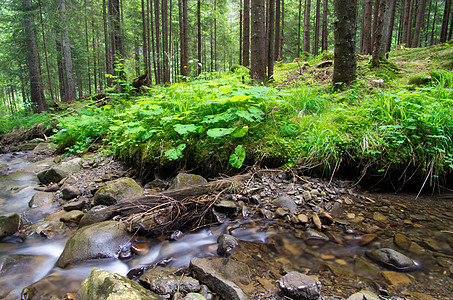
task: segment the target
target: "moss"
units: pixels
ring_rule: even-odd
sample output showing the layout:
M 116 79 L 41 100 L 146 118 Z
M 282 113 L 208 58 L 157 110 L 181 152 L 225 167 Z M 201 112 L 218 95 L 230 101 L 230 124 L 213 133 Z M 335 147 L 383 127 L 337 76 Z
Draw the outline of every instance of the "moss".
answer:
M 411 76 L 410 76 L 408 80 L 408 84 L 417 86 L 421 86 L 429 84 L 432 80 L 432 78 L 424 74 L 415 74 Z

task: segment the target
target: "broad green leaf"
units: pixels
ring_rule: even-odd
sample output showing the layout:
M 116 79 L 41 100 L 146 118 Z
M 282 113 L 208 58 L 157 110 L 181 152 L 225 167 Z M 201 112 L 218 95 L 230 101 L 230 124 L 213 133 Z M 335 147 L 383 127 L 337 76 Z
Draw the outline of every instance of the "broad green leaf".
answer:
M 248 111 L 243 110 L 239 110 L 235 112 L 237 113 L 236 114 L 243 119 L 244 119 L 250 122 L 255 122 L 255 118 L 254 120 L 252 113 L 251 115 Z
M 197 126 L 196 126 L 193 124 L 176 124 L 174 125 L 174 129 L 178 134 L 183 135 L 185 135 L 191 132 L 195 132 L 197 130 Z
M 232 128 L 215 128 L 207 130 L 207 134 L 208 136 L 214 138 L 219 138 L 230 134 L 235 130 Z
M 229 158 L 229 161 L 232 166 L 236 168 L 238 168 L 242 167 L 242 165 L 245 159 L 246 154 L 245 150 L 242 145 L 238 145 L 235 149 L 234 153 L 231 154 Z
M 240 138 L 244 136 L 245 136 L 248 131 L 249 127 L 247 126 L 242 126 L 244 127 L 235 130 L 231 135 L 231 136 L 236 138 Z
M 186 144 L 180 144 L 175 148 L 165 151 L 164 155 L 171 161 L 176 160 L 183 157 L 183 151 L 186 147 Z

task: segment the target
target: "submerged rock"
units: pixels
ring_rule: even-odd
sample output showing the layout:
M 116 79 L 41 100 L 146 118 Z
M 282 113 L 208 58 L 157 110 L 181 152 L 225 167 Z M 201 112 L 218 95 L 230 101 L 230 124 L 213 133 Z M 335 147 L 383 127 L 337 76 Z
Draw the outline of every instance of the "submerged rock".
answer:
M 41 207 L 45 207 L 51 205 L 55 200 L 55 194 L 50 192 L 45 192 L 37 191 L 33 196 L 28 205 L 31 208 Z
M 380 263 L 389 268 L 397 270 L 406 271 L 410 271 L 416 269 L 418 266 L 413 260 L 406 256 L 392 249 L 388 248 L 380 248 L 382 249 L 373 250 L 366 252 L 366 255 L 372 259 Z
M 21 299 L 27 300 L 44 299 L 61 299 L 61 296 L 67 293 L 75 293 L 79 290 L 82 279 L 76 275 L 72 276 L 67 274 L 64 276 L 59 273 L 54 273 L 28 286 L 23 289 L 21 295 Z
M 309 300 L 314 300 L 320 298 L 321 288 L 321 282 L 317 281 L 312 277 L 303 274 L 298 272 L 292 271 L 294 272 L 290 272 L 278 280 L 278 284 L 284 294 L 294 299 Z
M 131 178 L 126 177 L 115 180 L 97 190 L 95 194 L 94 193 L 93 203 L 95 206 L 100 205 L 107 205 L 107 206 L 115 204 L 119 202 L 125 201 L 142 195 L 142 188 Z
M 16 213 L 9 213 L 11 214 L 4 215 L 0 215 L 0 238 L 1 238 L 12 235 L 13 234 L 19 229 L 20 223 L 20 218 L 18 214 Z
M 42 171 L 37 174 L 39 181 L 44 184 L 48 184 L 52 182 L 57 183 L 70 174 L 80 171 L 82 162 L 82 158 L 76 158 L 69 161 L 62 163 L 58 165 Z
M 157 268 L 146 270 L 142 276 L 140 276 L 139 281 L 149 287 L 150 290 L 160 295 L 165 295 L 169 294 L 172 295 L 179 291 L 184 293 L 197 292 L 200 290 L 200 286 L 199 281 L 189 276 L 185 276 L 182 274 L 178 274 L 179 268 L 169 268 L 157 267 Z
M 68 240 L 64 249 L 56 264 L 57 267 L 64 268 L 70 265 L 79 263 L 87 260 L 109 258 L 117 258 L 124 245 L 128 244 L 130 238 L 126 231 L 126 225 L 115 221 L 106 221 L 103 222 L 84 227 L 80 229 Z
M 233 236 L 231 235 L 226 234 L 222 234 L 218 237 L 217 241 L 218 245 L 217 252 L 220 255 L 231 255 L 235 248 L 237 248 L 239 244 L 239 240 Z
M 364 290 L 354 294 L 347 298 L 347 300 L 365 300 L 363 299 L 370 300 L 380 300 L 379 296 L 372 292 Z
M 26 233 L 28 235 L 32 235 L 34 234 L 44 236 L 48 238 L 51 238 L 59 234 L 65 233 L 64 232 L 64 225 L 62 222 L 53 220 L 46 220 L 34 224 L 27 228 Z
M 146 289 L 136 282 L 112 272 L 107 271 L 96 268 L 93 268 L 90 274 L 82 283 L 81 287 L 76 295 L 76 299 L 91 300 L 123 300 L 121 299 L 135 300 L 164 299 L 147 289 Z
M 193 174 L 183 173 L 179 173 L 174 179 L 172 184 L 169 189 L 178 189 L 188 187 L 195 185 L 207 183 L 207 180 L 201 176 Z
M 250 284 L 250 273 L 247 265 L 232 259 L 224 258 L 193 258 L 190 263 L 190 268 L 199 280 L 206 285 L 213 291 L 221 295 L 224 299 L 241 300 L 246 300 L 247 296 L 240 287 L 239 284 L 246 285 Z

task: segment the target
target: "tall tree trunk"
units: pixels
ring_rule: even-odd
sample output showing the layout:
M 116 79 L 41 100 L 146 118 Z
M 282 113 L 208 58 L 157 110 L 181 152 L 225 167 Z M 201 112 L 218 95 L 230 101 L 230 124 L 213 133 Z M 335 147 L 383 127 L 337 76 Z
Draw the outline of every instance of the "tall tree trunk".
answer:
M 314 42 L 313 53 L 316 57 L 318 55 L 319 47 L 319 42 L 320 24 L 320 10 L 321 0 L 317 0 L 316 3 L 316 7 L 315 26 L 315 31 Z
M 363 27 L 362 36 L 362 51 L 360 51 L 364 54 L 371 54 L 372 50 L 371 30 L 372 28 L 372 4 L 373 4 L 372 0 L 366 0 L 364 11 Z
M 378 11 L 376 26 L 374 34 L 375 34 L 374 38 L 372 58 L 372 65 L 378 66 L 381 60 L 385 58 L 386 42 L 387 41 L 386 36 L 386 28 L 385 23 L 386 15 L 388 11 L 388 0 L 380 0 L 379 4 Z
M 441 43 L 445 43 L 447 39 L 448 34 L 449 16 L 450 14 L 452 1 L 450 0 L 445 0 L 445 5 L 443 17 L 442 21 L 442 25 L 440 34 L 440 38 L 439 42 Z
M 334 56 L 334 64 L 333 83 L 335 88 L 341 88 L 350 84 L 354 81 L 356 74 L 356 61 L 355 46 L 356 26 L 357 0 L 334 0 L 334 9 L 335 13 L 334 30 L 335 45 Z
M 299 0 L 299 5 L 298 22 L 298 30 L 297 47 L 297 58 L 300 58 L 301 46 L 301 23 L 302 5 L 302 0 Z
M 39 6 L 40 16 L 41 29 L 43 38 L 43 47 L 45 58 L 47 74 L 51 99 L 52 100 L 54 100 L 54 97 L 52 83 L 49 65 L 48 60 L 48 53 L 46 45 L 46 41 L 45 34 L 43 17 L 42 13 L 42 9 L 41 0 L 38 1 Z
M 141 0 L 142 16 L 142 34 L 143 54 L 144 66 L 146 77 L 146 81 L 148 82 L 151 75 L 149 64 L 148 41 L 148 37 L 147 32 L 148 32 L 147 28 L 149 23 L 146 18 L 147 14 L 147 7 L 145 4 L 145 0 Z
M 390 52 L 391 48 L 393 32 L 394 25 L 395 21 L 396 5 L 398 1 L 399 0 L 391 0 L 390 7 L 389 23 L 387 37 L 386 52 Z
M 25 8 L 24 19 L 24 25 L 26 38 L 27 50 L 27 61 L 30 85 L 30 90 L 31 100 L 33 104 L 33 112 L 41 112 L 48 109 L 47 103 L 44 98 L 43 88 L 38 58 L 37 47 L 35 36 L 34 27 L 34 18 L 32 10 L 32 0 L 23 0 L 23 7 Z
M 328 0 L 323 0 L 323 12 L 322 31 L 322 38 L 321 47 L 322 51 L 327 51 L 328 47 L 328 34 L 327 30 L 328 14 Z
M 113 68 L 112 57 L 111 53 L 112 51 L 111 46 L 110 33 L 109 35 L 110 30 L 109 26 L 107 10 L 107 5 L 106 0 L 103 0 L 103 18 L 104 34 L 104 38 L 105 52 L 106 74 L 110 74 L 113 75 Z M 112 79 L 111 77 L 107 77 L 107 84 L 108 86 L 112 86 Z
M 170 61 L 169 59 L 170 55 L 169 51 L 168 34 L 168 7 L 167 0 L 162 0 L 162 24 L 163 46 L 163 79 L 164 83 L 170 83 Z
M 67 88 L 66 79 L 64 75 L 63 57 L 62 52 L 61 37 L 61 33 L 59 28 L 57 26 L 56 33 L 56 37 L 55 41 L 56 43 L 57 61 L 58 75 L 59 83 L 60 97 L 60 101 L 64 102 L 67 98 L 66 93 Z
M 197 67 L 197 75 L 200 75 L 202 71 L 202 41 L 201 22 L 201 0 L 197 0 L 197 48 L 197 61 L 198 59 Z
M 242 64 L 243 58 L 242 60 L 243 50 L 243 16 L 244 18 L 243 9 L 243 1 L 241 0 L 239 0 L 239 64 Z
M 252 80 L 256 83 L 262 83 L 266 81 L 266 60 L 264 55 L 265 53 L 265 7 L 264 0 L 251 0 L 251 76 Z
M 309 52 L 310 54 L 310 14 L 311 4 L 311 0 L 305 0 L 304 15 L 304 28 L 303 47 L 304 55 L 308 55 Z
M 269 21 L 268 42 L 268 55 L 267 59 L 268 69 L 268 81 L 273 81 L 274 63 L 274 59 L 275 37 L 275 19 L 276 11 L 275 0 L 268 0 L 269 2 L 269 18 L 268 23 Z
M 250 64 L 250 0 L 244 0 L 243 15 L 243 44 L 242 65 L 248 67 Z
M 431 16 L 432 0 L 429 0 L 428 11 L 427 16 L 427 20 L 426 22 L 424 31 L 425 35 L 424 46 L 426 47 L 428 46 L 428 42 L 429 32 Z
M 419 3 L 416 15 L 416 19 L 415 24 L 414 33 L 412 41 L 412 48 L 414 48 L 418 47 L 419 43 L 420 33 L 422 27 L 423 19 L 425 15 L 426 0 L 419 0 L 418 4 Z
M 218 67 L 217 66 L 217 15 L 216 17 L 217 11 L 217 0 L 214 0 L 214 66 L 216 71 Z M 248 1 L 250 0 L 246 0 Z
M 93 70 L 94 88 L 94 92 L 97 92 L 98 90 L 97 71 L 98 66 L 97 65 L 97 56 L 96 39 L 94 21 L 94 17 L 91 21 L 92 35 L 92 44 L 93 64 Z
M 453 29 L 453 13 L 451 13 L 450 22 L 450 26 L 447 40 L 450 41 L 452 39 Z
M 371 50 L 370 54 L 372 51 L 372 49 L 375 42 L 376 31 L 377 27 L 378 16 L 379 10 L 380 0 L 374 0 L 374 6 L 373 19 L 372 36 L 371 46 Z
M 279 60 L 280 39 L 280 32 L 281 12 L 281 0 L 276 0 L 276 5 L 275 28 L 275 39 L 274 56 L 274 60 L 277 61 Z
M 67 89 L 66 93 L 65 93 L 67 97 L 64 101 L 71 101 L 77 98 L 75 86 L 75 80 L 73 71 L 72 58 L 69 38 L 68 34 L 68 30 L 66 22 L 66 13 L 65 0 L 62 0 L 60 4 L 61 16 L 62 26 L 63 24 L 62 33 L 62 46 L 64 61 Z
M 281 0 L 281 26 L 280 43 L 280 51 L 279 49 L 280 54 L 280 58 L 283 57 L 283 49 L 284 33 L 284 29 L 285 17 L 284 19 L 285 13 L 284 4 L 285 0 Z
M 154 0 L 154 16 L 155 33 L 154 31 L 155 37 L 155 46 L 156 56 L 157 74 L 156 83 L 161 83 L 162 81 L 162 71 L 161 62 L 162 54 L 160 48 L 160 34 L 161 36 L 160 27 L 160 9 L 159 0 Z
M 87 9 L 87 0 L 84 0 L 84 10 L 85 14 L 84 18 L 85 24 L 85 37 L 87 56 L 87 66 L 88 86 L 88 91 L 91 96 L 92 93 L 92 86 L 90 68 L 90 56 L 88 55 L 89 51 L 89 41 L 88 28 Z
M 189 76 L 188 75 L 188 39 L 188 0 L 180 0 L 180 29 L 181 39 L 180 37 L 181 43 L 181 75 L 185 77 Z
M 435 1 L 435 7 L 433 20 L 431 32 L 431 36 L 429 44 L 430 46 L 434 44 L 434 39 L 435 27 L 437 15 L 438 8 L 437 1 Z

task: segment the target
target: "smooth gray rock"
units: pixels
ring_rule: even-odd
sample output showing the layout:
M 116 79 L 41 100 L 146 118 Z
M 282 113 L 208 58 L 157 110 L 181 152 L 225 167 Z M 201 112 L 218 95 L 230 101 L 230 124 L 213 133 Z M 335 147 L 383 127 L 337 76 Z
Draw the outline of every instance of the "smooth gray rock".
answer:
M 180 292 L 185 293 L 196 292 L 200 290 L 200 285 L 199 281 L 189 276 L 175 275 L 180 268 L 169 268 L 157 267 L 155 268 L 146 270 L 143 275 L 140 276 L 139 281 L 147 286 L 149 285 L 149 289 L 157 294 L 162 295 L 170 294 L 172 295 L 179 291 Z
M 108 206 L 103 205 L 99 205 L 90 209 L 82 218 L 79 223 L 79 228 L 97 223 L 109 220 L 114 217 L 115 214 L 108 207 Z
M 143 300 L 164 299 L 147 289 L 146 289 L 136 282 L 112 272 L 103 270 L 97 268 L 93 268 L 90 274 L 82 283 L 81 287 L 76 295 L 76 299 L 91 300 Z
M 114 221 L 107 221 L 84 227 L 76 231 L 76 232 L 66 243 L 65 247 L 56 264 L 56 266 L 62 268 L 88 260 L 108 258 L 117 258 L 122 248 L 129 243 L 130 237 L 127 233 L 125 224 Z
M 317 281 L 312 277 L 303 274 L 298 272 L 292 271 L 294 272 L 290 272 L 278 280 L 278 284 L 283 293 L 290 297 L 294 299 L 309 300 L 315 300 L 319 298 L 321 293 L 321 282 Z
M 380 299 L 376 294 L 369 291 L 363 290 L 359 292 L 352 295 L 347 298 L 347 300 L 365 300 L 363 299 L 370 300 L 378 300 Z
M 70 185 L 66 185 L 61 189 L 63 199 L 66 200 L 71 200 L 81 195 L 81 192 L 76 188 Z
M 78 172 L 81 168 L 82 158 L 75 158 L 69 161 L 65 162 L 58 165 L 42 171 L 37 174 L 39 181 L 44 184 L 48 184 L 52 182 L 56 183 L 60 181 L 64 178 L 68 176 L 69 174 Z
M 37 191 L 33 196 L 28 205 L 29 205 L 30 208 L 45 207 L 52 205 L 55 200 L 55 194 L 51 192 L 47 192 Z
M 404 271 L 408 271 L 415 270 L 418 266 L 413 260 L 401 253 L 389 248 L 383 248 L 375 250 L 367 251 L 366 254 L 368 257 L 378 262 L 391 269 L 399 270 Z
M 196 278 L 206 285 L 213 291 L 221 295 L 224 299 L 239 300 L 244 300 L 248 298 L 238 284 L 246 285 L 250 284 L 250 273 L 247 265 L 232 259 L 224 258 L 193 258 L 190 263 L 190 268 L 195 275 Z
M 182 300 L 206 300 L 206 298 L 202 295 L 198 293 L 190 293 L 186 295 Z
M 12 213 L 4 215 L 0 215 L 0 238 L 12 235 L 13 234 L 19 229 L 20 223 L 20 218 L 18 214 L 16 213 Z
M 174 179 L 172 184 L 169 189 L 178 189 L 188 187 L 195 185 L 207 183 L 207 180 L 201 176 L 193 174 L 183 173 L 179 173 Z
M 277 198 L 273 201 L 273 205 L 277 206 L 290 211 L 290 212 L 294 212 L 297 211 L 298 208 L 296 203 L 290 197 L 286 196 L 282 196 Z
M 87 200 L 85 199 L 81 199 L 79 200 L 75 200 L 67 203 L 63 205 L 63 209 L 66 211 L 78 210 L 82 210 L 85 206 L 87 202 Z
M 98 189 L 94 195 L 93 201 L 93 205 L 97 206 L 98 205 L 113 205 L 119 202 L 127 201 L 128 200 L 142 195 L 143 193 L 142 188 L 131 178 L 126 177 L 115 180 L 102 187 Z
M 222 234 L 218 237 L 217 241 L 218 245 L 217 252 L 220 255 L 231 255 L 236 248 L 237 248 L 239 244 L 239 240 L 233 236 L 231 235 L 226 234 Z
M 45 221 L 38 222 L 28 227 L 25 231 L 27 235 L 32 235 L 34 234 L 44 236 L 48 238 L 52 238 L 56 235 L 64 233 L 64 225 L 62 222 L 53 220 L 47 220 Z

